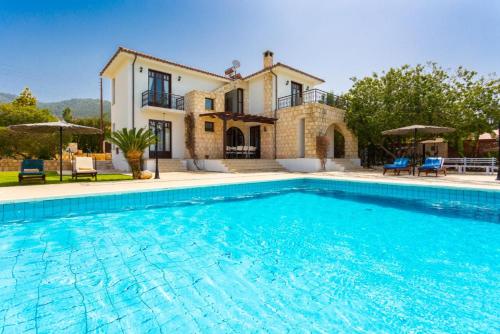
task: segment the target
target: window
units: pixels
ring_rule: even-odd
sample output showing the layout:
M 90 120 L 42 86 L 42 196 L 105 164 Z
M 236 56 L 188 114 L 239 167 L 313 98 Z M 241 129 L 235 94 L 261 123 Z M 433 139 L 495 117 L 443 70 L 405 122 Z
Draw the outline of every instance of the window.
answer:
M 233 92 L 235 91 L 232 91 L 225 93 L 225 111 L 228 112 L 234 112 L 233 109 Z
M 214 132 L 214 122 L 212 122 L 206 121 L 205 124 L 205 131 L 208 132 Z
M 243 89 L 239 88 L 237 90 L 237 113 L 239 114 L 243 114 Z
M 225 94 L 225 111 L 239 114 L 243 114 L 244 112 L 243 108 L 244 100 L 243 89 L 239 88 L 234 90 L 233 90 Z
M 148 97 L 148 105 L 162 107 L 167 108 L 171 108 L 172 104 L 171 97 L 171 75 L 167 73 L 160 72 L 152 70 L 148 70 L 148 88 L 149 92 Z
M 205 109 L 208 110 L 214 110 L 214 99 L 210 98 L 205 98 Z
M 112 92 L 112 103 L 114 106 L 115 102 L 115 78 L 113 78 L 112 81 L 112 88 L 111 86 Z

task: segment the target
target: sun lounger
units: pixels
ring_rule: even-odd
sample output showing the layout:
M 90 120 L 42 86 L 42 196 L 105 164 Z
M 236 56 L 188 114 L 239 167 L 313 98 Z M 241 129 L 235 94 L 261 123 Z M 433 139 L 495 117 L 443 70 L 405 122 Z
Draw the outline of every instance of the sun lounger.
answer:
M 442 165 L 444 165 L 444 159 L 440 157 L 435 157 L 433 158 L 427 158 L 422 166 L 418 167 L 418 176 L 420 176 L 420 173 L 424 171 L 427 176 L 430 173 L 436 173 L 436 176 L 438 176 L 438 172 L 442 171 L 446 176 L 446 168 Z
M 393 170 L 395 175 L 399 175 L 401 171 L 408 171 L 408 173 L 412 173 L 411 172 L 409 161 L 409 158 L 408 158 L 402 157 L 404 158 L 396 158 L 393 164 L 388 164 L 384 165 L 383 174 L 384 176 L 387 170 Z
M 46 176 L 44 170 L 44 161 L 36 159 L 27 159 L 22 161 L 21 168 L 20 173 L 19 171 L 18 178 L 19 184 L 21 184 L 23 180 L 28 179 L 41 179 L 45 184 L 46 180 Z
M 94 177 L 96 181 L 97 179 L 97 170 L 96 170 L 94 165 L 94 161 L 92 157 L 75 157 L 73 164 L 73 166 L 72 177 L 76 179 L 80 176 L 87 176 Z

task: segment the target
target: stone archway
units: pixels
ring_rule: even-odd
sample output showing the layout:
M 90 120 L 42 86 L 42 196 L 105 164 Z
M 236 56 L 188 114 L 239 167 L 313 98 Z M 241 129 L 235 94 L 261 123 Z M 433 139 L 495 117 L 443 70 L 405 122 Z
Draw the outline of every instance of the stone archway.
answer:
M 342 159 L 346 157 L 346 135 L 343 129 L 337 124 L 333 122 L 327 129 L 326 134 L 330 139 L 330 144 L 328 150 L 327 157 L 331 159 Z
M 244 146 L 245 144 L 245 140 L 243 132 L 237 127 L 230 127 L 230 128 L 226 130 L 226 145 L 229 146 L 235 147 L 240 146 Z

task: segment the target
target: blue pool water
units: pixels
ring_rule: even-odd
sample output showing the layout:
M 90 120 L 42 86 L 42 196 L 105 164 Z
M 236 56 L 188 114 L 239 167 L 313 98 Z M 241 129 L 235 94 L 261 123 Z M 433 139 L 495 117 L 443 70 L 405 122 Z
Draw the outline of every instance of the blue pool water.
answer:
M 93 201 L 102 202 L 104 198 L 76 199 L 75 214 L 56 201 L 12 204 L 3 206 L 4 221 L 0 226 L 0 333 L 87 333 L 186 333 L 313 332 L 496 333 L 500 327 L 500 197 L 498 192 L 437 191 L 429 188 L 398 188 L 371 184 L 357 185 L 347 183 L 295 182 L 231 187 L 227 199 L 219 196 L 220 188 L 185 190 L 187 197 L 174 191 L 168 194 L 143 194 L 148 201 L 155 196 L 183 199 L 130 210 L 130 200 L 117 196 L 110 200 L 120 202 L 129 209 L 85 208 Z M 50 207 L 50 215 L 38 219 L 36 205 Z

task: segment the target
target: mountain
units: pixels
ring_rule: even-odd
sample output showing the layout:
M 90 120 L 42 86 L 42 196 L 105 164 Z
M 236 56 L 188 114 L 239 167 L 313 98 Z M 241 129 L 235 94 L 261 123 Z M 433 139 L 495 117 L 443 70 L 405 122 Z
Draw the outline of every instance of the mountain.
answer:
M 63 116 L 62 115 L 62 111 L 66 108 L 70 108 L 72 110 L 72 114 L 73 118 L 82 118 L 99 117 L 100 113 L 100 103 L 99 99 L 83 98 L 76 98 L 72 99 L 56 102 L 39 102 L 38 105 L 39 108 L 49 109 L 54 114 L 59 117 Z M 103 104 L 104 117 L 109 119 L 110 115 L 110 102 L 105 100 Z
M 7 103 L 11 101 L 16 98 L 16 95 L 7 93 L 1 93 L 0 91 L 0 103 Z
M 100 113 L 100 103 L 99 99 L 83 98 L 75 98 L 56 102 L 38 102 L 38 108 L 49 109 L 52 113 L 58 117 L 62 117 L 62 111 L 68 107 L 72 110 L 72 114 L 74 118 L 82 118 L 99 117 Z M 7 93 L 0 93 L 0 103 L 7 103 L 16 98 L 16 95 Z M 110 107 L 111 105 L 109 101 L 104 100 L 103 106 L 104 116 L 108 120 L 110 117 Z

